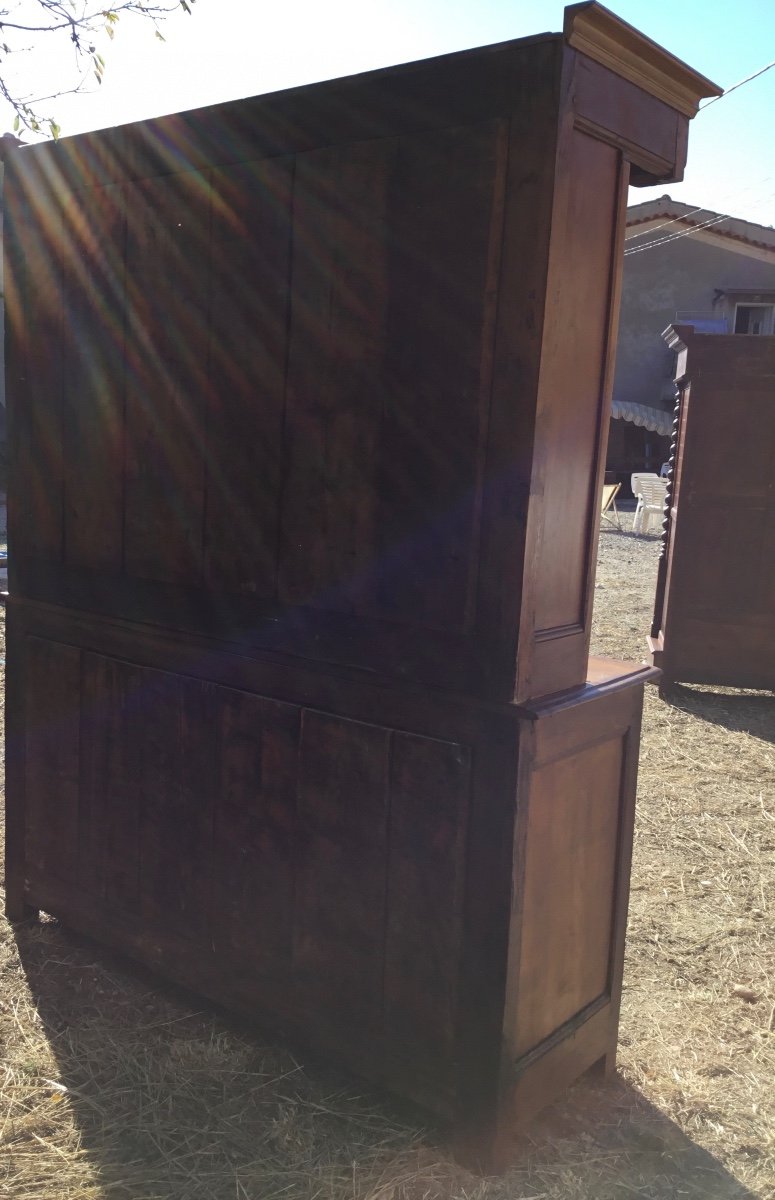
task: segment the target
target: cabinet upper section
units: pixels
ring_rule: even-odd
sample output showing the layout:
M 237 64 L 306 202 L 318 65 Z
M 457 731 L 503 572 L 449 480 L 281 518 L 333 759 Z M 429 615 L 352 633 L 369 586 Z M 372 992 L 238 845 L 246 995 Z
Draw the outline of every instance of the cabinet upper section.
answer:
M 210 635 L 255 654 L 273 653 L 501 700 L 539 696 L 584 682 L 599 473 L 617 292 L 624 195 L 631 167 L 652 180 L 680 175 L 685 153 L 686 97 L 712 87 L 595 4 L 569 9 L 565 36 L 547 35 L 22 149 L 9 159 L 6 183 L 8 384 L 13 464 L 11 490 L 12 590 L 29 598 Z

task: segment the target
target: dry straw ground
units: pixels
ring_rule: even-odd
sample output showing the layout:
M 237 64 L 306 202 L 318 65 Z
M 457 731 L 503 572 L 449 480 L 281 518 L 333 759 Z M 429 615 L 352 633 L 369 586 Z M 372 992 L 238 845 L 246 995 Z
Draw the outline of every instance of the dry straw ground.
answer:
M 532 1200 L 623 1200 L 636 1195 L 654 1200 L 775 1197 L 775 701 L 770 695 L 683 688 L 668 705 L 650 688 L 646 705 L 618 1083 L 600 1090 L 584 1083 L 540 1120 L 523 1141 L 521 1163 L 502 1179 L 482 1180 L 454 1167 L 438 1136 L 356 1083 L 294 1059 L 288 1052 L 222 1020 L 218 1015 L 71 935 L 53 921 L 0 936 L 0 1196 L 20 1200 Z M 601 536 L 594 648 L 617 656 L 641 658 L 653 587 L 658 542 L 607 529 Z

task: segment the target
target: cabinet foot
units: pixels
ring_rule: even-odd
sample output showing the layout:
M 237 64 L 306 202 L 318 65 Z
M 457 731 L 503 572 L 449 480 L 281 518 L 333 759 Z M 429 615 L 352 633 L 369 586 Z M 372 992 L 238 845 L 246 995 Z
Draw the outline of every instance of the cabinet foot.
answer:
M 16 897 L 11 893 L 6 894 L 5 913 L 6 917 L 11 924 L 16 925 L 24 923 L 29 923 L 38 920 L 39 916 L 39 909 L 33 905 L 28 904 L 22 897 Z

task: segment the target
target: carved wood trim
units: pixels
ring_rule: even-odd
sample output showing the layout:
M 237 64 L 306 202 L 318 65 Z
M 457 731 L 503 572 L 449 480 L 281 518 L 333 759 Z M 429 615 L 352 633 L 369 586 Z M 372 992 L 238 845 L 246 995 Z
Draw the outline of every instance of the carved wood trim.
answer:
M 678 59 L 594 0 L 565 8 L 564 35 L 568 45 L 603 65 L 690 118 L 697 114 L 700 98 L 722 95 L 722 89 Z

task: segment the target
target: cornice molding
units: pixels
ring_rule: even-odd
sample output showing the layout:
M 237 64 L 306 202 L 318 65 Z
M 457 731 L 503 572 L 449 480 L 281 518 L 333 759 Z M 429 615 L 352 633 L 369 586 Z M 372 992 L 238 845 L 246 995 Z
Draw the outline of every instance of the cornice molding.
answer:
M 722 95 L 722 89 L 687 65 L 594 0 L 585 1 L 565 8 L 564 36 L 568 45 L 616 73 L 690 118 L 697 114 L 700 99 Z
M 680 352 L 688 348 L 688 343 L 694 335 L 694 326 L 679 323 L 675 323 L 668 326 L 663 332 L 661 336 L 666 342 L 669 348 Z

